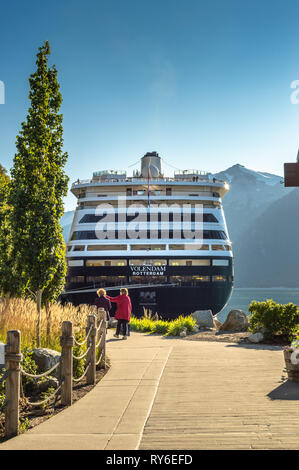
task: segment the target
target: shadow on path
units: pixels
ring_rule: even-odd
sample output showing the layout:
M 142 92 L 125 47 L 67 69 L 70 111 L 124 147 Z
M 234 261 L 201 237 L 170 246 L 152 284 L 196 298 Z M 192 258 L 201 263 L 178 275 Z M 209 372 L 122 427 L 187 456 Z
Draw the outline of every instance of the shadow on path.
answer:
M 274 350 L 281 351 L 283 350 L 283 346 L 277 345 L 259 344 L 239 343 L 230 343 L 225 346 L 227 347 L 244 348 L 248 349 L 267 350 Z
M 287 380 L 287 381 L 283 383 L 276 388 L 267 395 L 271 400 L 299 400 L 299 383 L 293 382 L 289 380 Z

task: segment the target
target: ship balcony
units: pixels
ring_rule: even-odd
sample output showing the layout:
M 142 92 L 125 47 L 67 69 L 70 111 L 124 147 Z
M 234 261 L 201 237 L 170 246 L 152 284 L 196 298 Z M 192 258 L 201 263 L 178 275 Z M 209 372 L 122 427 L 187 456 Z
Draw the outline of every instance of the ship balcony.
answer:
M 221 205 L 222 199 L 221 197 L 205 196 L 190 196 L 187 194 L 181 194 L 183 195 L 167 196 L 150 196 L 150 202 L 159 202 L 157 201 L 172 203 L 170 202 L 183 201 L 203 201 L 215 202 Z M 91 197 L 81 197 L 78 201 L 79 203 L 92 202 L 105 202 L 105 203 L 121 201 L 148 201 L 148 195 L 137 196 L 139 195 L 129 196 L 105 196 L 99 197 L 95 195 Z
M 150 185 L 163 185 L 180 186 L 184 185 L 191 186 L 204 186 L 219 187 L 228 190 L 229 186 L 225 181 L 214 178 L 202 177 L 197 181 L 195 181 L 191 178 L 184 177 L 177 179 L 170 177 L 165 177 L 161 178 L 150 178 Z M 114 178 L 100 181 L 91 179 L 79 180 L 79 179 L 72 184 L 71 189 L 81 189 L 89 187 L 115 186 L 142 185 L 148 185 L 148 179 L 140 177 L 131 177 L 133 178 L 120 179 Z

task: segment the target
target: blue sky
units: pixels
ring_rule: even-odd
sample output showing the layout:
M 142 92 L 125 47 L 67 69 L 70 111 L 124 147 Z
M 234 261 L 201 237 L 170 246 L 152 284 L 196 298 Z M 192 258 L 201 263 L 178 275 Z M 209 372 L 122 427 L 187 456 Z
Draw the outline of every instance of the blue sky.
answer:
M 34 71 L 37 49 L 45 40 L 49 40 L 51 48 L 50 64 L 55 63 L 63 97 L 65 151 L 70 154 L 66 169 L 71 180 L 90 178 L 93 171 L 104 169 L 126 169 L 148 151 L 156 150 L 168 162 L 179 169 L 196 168 L 213 172 L 220 171 L 236 163 L 240 163 L 250 168 L 283 175 L 283 162 L 295 161 L 299 142 L 299 105 L 290 104 L 291 82 L 299 79 L 299 1 L 250 1 L 153 0 L 149 2 L 130 0 L 65 0 L 46 2 L 28 0 L 11 2 L 1 6 L 0 50 L 0 80 L 6 84 L 5 104 L 0 106 L 0 163 L 9 170 L 12 166 L 15 149 L 15 139 L 28 110 L 28 77 Z M 75 207 L 75 199 L 71 194 L 66 201 L 66 211 Z M 165 174 L 171 174 L 173 170 L 165 165 Z

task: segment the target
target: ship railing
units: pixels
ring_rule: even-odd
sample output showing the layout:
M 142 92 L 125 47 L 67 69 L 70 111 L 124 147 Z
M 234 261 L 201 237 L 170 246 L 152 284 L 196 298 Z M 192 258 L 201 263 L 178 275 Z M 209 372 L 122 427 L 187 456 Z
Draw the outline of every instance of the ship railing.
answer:
M 195 175 L 199 177 L 198 181 L 194 181 L 193 176 L 182 175 L 181 178 L 172 177 L 150 178 L 150 184 L 165 183 L 175 183 L 186 182 L 199 183 L 203 182 L 212 183 L 221 183 L 221 184 L 225 183 L 224 180 L 221 180 L 208 175 Z M 113 178 L 96 180 L 94 179 L 78 180 L 72 183 L 72 188 L 80 185 L 96 183 L 117 183 L 115 182 L 122 183 L 139 183 L 139 182 L 143 184 L 148 182 L 148 178 L 138 177 L 133 177 L 129 178 Z

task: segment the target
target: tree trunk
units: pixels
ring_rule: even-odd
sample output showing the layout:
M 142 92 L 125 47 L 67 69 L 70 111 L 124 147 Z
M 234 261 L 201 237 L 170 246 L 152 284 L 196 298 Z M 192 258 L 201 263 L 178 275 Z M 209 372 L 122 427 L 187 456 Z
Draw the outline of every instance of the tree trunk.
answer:
M 48 344 L 50 347 L 51 339 L 51 322 L 52 318 L 51 317 L 51 306 L 49 302 L 47 301 L 45 304 L 46 315 L 47 321 L 47 338 Z
M 41 324 L 41 308 L 42 292 L 40 289 L 37 293 L 37 333 L 36 338 L 37 348 L 41 347 L 40 346 L 40 342 Z

